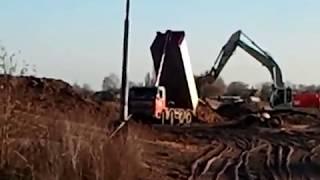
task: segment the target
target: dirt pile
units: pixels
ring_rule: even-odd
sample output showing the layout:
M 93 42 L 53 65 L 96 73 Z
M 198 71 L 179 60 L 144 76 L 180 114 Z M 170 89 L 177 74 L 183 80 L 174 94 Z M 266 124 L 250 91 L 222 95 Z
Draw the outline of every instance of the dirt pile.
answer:
M 0 103 L 3 105 L 9 105 L 6 107 L 13 110 L 16 112 L 30 113 L 41 116 L 50 116 L 50 118 L 67 120 L 71 120 L 77 122 L 84 122 L 90 119 L 95 119 L 92 123 L 96 123 L 101 126 L 105 125 L 110 121 L 117 119 L 118 115 L 118 105 L 114 103 L 108 103 L 98 102 L 77 92 L 74 88 L 67 83 L 61 80 L 46 78 L 38 78 L 30 76 L 26 77 L 0 76 L 0 88 L 2 92 L 0 95 Z
M 216 123 L 220 123 L 224 121 L 224 118 L 217 113 L 212 107 L 205 102 L 202 102 L 198 103 L 198 106 L 196 110 L 196 114 L 199 121 L 206 123 L 210 123 L 211 124 Z
M 116 103 L 98 102 L 89 97 L 77 91 L 67 83 L 60 80 L 46 78 L 26 77 L 0 76 L 0 163 L 0 179 L 89 179 L 136 179 L 136 177 L 141 175 L 139 149 L 132 138 L 125 140 L 121 134 L 116 138 L 111 141 L 107 138 L 110 130 L 107 126 L 113 121 L 118 119 L 118 115 L 119 109 Z

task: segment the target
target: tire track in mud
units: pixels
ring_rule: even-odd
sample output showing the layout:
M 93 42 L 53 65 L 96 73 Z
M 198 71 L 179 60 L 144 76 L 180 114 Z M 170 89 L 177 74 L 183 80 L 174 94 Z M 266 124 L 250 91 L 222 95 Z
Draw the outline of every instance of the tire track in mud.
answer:
M 208 172 L 209 169 L 213 163 L 214 162 L 217 160 L 222 158 L 223 154 L 228 153 L 232 151 L 232 148 L 227 146 L 226 148 L 225 148 L 216 156 L 211 157 L 207 162 L 205 167 L 201 173 L 200 175 L 203 175 Z
M 249 144 L 249 140 L 245 139 L 243 141 L 246 142 L 244 146 L 238 143 L 242 141 L 239 141 L 241 139 L 243 138 L 238 138 L 238 141 L 237 141 L 235 142 L 237 147 L 240 149 L 241 149 L 241 153 L 239 154 L 235 164 L 234 165 L 234 172 L 233 170 L 234 175 L 234 179 L 238 180 L 240 176 L 239 173 L 239 171 L 241 167 L 243 168 L 242 172 L 244 172 L 247 174 L 247 172 L 245 172 L 248 168 L 245 168 L 249 150 L 248 151 L 250 145 Z
M 283 176 L 282 170 L 283 154 L 283 149 L 281 145 L 275 145 L 275 149 L 274 147 L 275 153 L 274 159 L 275 165 L 275 169 L 277 174 L 280 179 L 284 179 Z
M 292 175 L 290 166 L 293 152 L 294 152 L 294 148 L 293 147 L 289 145 L 280 144 L 276 146 L 277 158 L 277 164 L 276 168 L 277 172 L 281 179 L 288 179 L 288 180 L 292 179 Z
M 320 145 L 315 145 L 317 146 L 313 146 L 310 150 L 309 152 L 304 154 L 301 159 L 301 163 L 306 166 L 309 164 L 312 164 L 313 162 L 313 157 L 318 153 L 316 152 L 317 150 L 320 146 Z M 306 174 L 305 172 L 305 176 L 304 177 L 308 180 L 312 180 L 315 178 L 310 177 L 307 172 Z
M 228 168 L 233 168 L 235 172 L 235 177 L 237 178 L 241 177 L 239 175 L 239 171 L 240 167 L 244 164 L 246 164 L 246 158 L 248 157 L 246 151 L 243 151 L 243 149 L 248 149 L 249 146 L 252 145 L 252 142 L 251 138 L 243 137 L 243 136 L 238 134 L 236 135 L 232 133 L 230 133 L 229 136 L 232 141 L 237 148 L 234 147 L 233 149 L 242 149 L 242 152 L 239 153 L 238 156 L 232 157 L 228 159 L 229 158 L 224 158 L 224 162 L 226 162 L 227 163 L 222 163 L 218 169 L 217 173 L 213 173 L 213 179 L 218 179 L 225 174 L 225 173 Z M 232 144 L 230 141 L 229 144 Z
M 319 132 L 308 132 L 308 134 L 299 132 L 288 132 L 280 130 L 266 129 L 261 130 L 253 129 L 247 129 L 221 128 L 213 129 L 207 129 L 203 131 L 198 129 L 196 131 L 190 130 L 180 133 L 186 133 L 196 139 L 201 138 L 201 143 L 211 142 L 215 142 L 209 151 L 204 153 L 193 162 L 190 171 L 188 179 L 191 180 L 199 178 L 201 176 L 205 177 L 220 178 L 230 172 L 228 176 L 232 179 L 276 179 L 295 179 L 300 175 L 294 170 L 299 166 L 306 166 L 308 173 L 303 175 L 303 178 L 310 179 L 310 165 L 314 160 L 320 147 L 320 137 L 313 137 L 320 134 Z M 261 173 L 257 170 L 263 168 Z M 251 163 L 260 163 L 260 164 L 254 165 Z M 233 153 L 226 153 L 231 150 Z M 192 136 L 197 133 L 196 137 Z M 255 157 L 259 157 L 257 160 Z
M 301 179 L 312 179 L 311 176 L 317 176 L 313 171 L 313 163 L 314 156 L 318 150 L 317 144 L 319 144 L 320 138 L 315 135 L 320 133 L 308 131 L 308 134 L 302 131 L 297 132 L 292 132 L 288 133 L 284 132 L 270 133 L 265 133 L 259 137 L 263 138 L 272 144 L 273 147 L 269 147 L 268 153 L 269 159 L 274 154 L 277 158 L 272 158 L 276 163 L 274 167 L 277 173 L 274 172 L 271 164 L 271 160 L 266 160 L 266 167 L 270 167 L 268 169 L 273 179 L 279 179 L 278 175 L 283 179 L 295 179 L 299 177 Z M 294 172 L 296 168 L 301 168 L 297 171 L 303 171 L 300 173 Z M 294 152 L 298 152 L 296 156 L 292 156 Z M 312 133 L 314 135 L 309 135 Z
M 197 178 L 206 174 L 209 170 L 213 163 L 217 161 L 222 159 L 222 164 L 216 168 L 216 173 L 210 172 L 213 173 L 213 179 L 219 179 L 225 173 L 228 168 L 233 168 L 234 179 L 238 180 L 241 177 L 239 171 L 241 171 L 243 176 L 247 179 L 255 179 L 258 177 L 252 173 L 249 166 L 249 160 L 251 155 L 257 151 L 261 150 L 268 147 L 269 143 L 265 143 L 260 140 L 238 136 L 237 138 L 233 138 L 233 142 L 235 143 L 236 147 L 231 147 L 230 142 L 227 144 L 222 143 L 221 140 L 216 142 L 220 142 L 220 147 L 215 148 L 210 151 L 202 156 L 195 160 L 191 167 L 191 174 L 188 179 L 191 180 Z M 240 149 L 240 153 L 238 155 L 230 157 L 224 157 L 222 156 L 231 152 L 231 151 L 236 149 Z M 199 169 L 202 169 L 202 164 L 206 164 L 202 171 Z M 217 152 L 217 149 L 221 148 L 221 144 L 222 144 L 223 148 Z
M 219 169 L 216 174 L 214 174 L 212 179 L 217 180 L 219 180 L 221 176 L 225 173 L 226 169 L 231 165 L 232 165 L 232 161 L 230 159 L 226 159 L 226 157 L 223 161 L 223 164 Z
M 210 167 L 219 159 L 223 162 L 220 166 L 215 168 L 216 172 L 215 173 L 211 172 L 213 179 L 219 179 L 226 173 L 227 169 L 232 169 L 232 173 L 233 179 L 238 180 L 243 178 L 249 180 L 258 179 L 262 178 L 263 175 L 256 172 L 252 169 L 250 169 L 250 157 L 255 155 L 255 153 L 262 150 L 266 150 L 265 164 L 264 165 L 269 173 L 263 176 L 269 176 L 269 178 L 277 180 L 284 179 L 292 180 L 294 176 L 290 167 L 294 151 L 295 153 L 295 143 L 293 138 L 287 142 L 286 138 L 282 143 L 273 142 L 268 138 L 261 140 L 263 138 L 246 138 L 240 135 L 239 136 L 231 138 L 235 146 L 231 146 L 232 142 L 225 142 L 223 150 L 220 150 L 218 154 L 215 155 L 210 158 L 203 159 L 203 156 L 197 159 L 193 165 L 193 172 L 189 179 L 196 178 L 200 176 L 204 175 L 210 171 Z M 306 164 L 311 162 L 316 151 L 319 149 L 320 145 L 312 148 L 310 153 L 305 153 L 301 159 L 302 163 Z M 224 155 L 233 150 L 241 152 L 236 153 L 231 157 L 224 157 Z M 203 170 L 197 161 L 199 161 L 202 158 L 202 164 L 206 164 Z M 202 169 L 202 171 L 197 174 L 195 169 Z M 305 178 L 310 179 L 309 175 L 304 175 Z M 216 152 L 218 147 L 211 150 Z M 221 139 L 217 142 L 221 143 Z
M 214 162 L 222 157 L 224 153 L 231 152 L 232 148 L 225 144 L 221 143 L 219 143 L 218 146 L 210 150 L 203 155 L 196 159 L 194 163 L 192 163 L 191 168 L 191 173 L 189 177 L 188 176 L 188 180 L 192 180 L 197 178 L 206 173 L 210 168 L 213 163 Z
M 239 180 L 239 169 L 243 163 L 243 158 L 246 152 L 244 151 L 243 150 L 240 154 L 239 158 L 237 160 L 235 166 L 234 164 L 234 169 L 233 174 L 234 172 L 234 178 L 235 180 Z
M 252 172 L 250 169 L 249 163 L 249 159 L 252 154 L 258 151 L 263 149 L 263 148 L 267 147 L 267 144 L 263 144 L 259 145 L 259 144 L 257 145 L 251 144 L 251 147 L 249 149 L 242 151 L 242 156 L 240 160 L 240 164 L 239 168 L 240 168 L 242 164 L 242 167 L 245 178 L 250 180 L 252 179 L 256 179 L 256 177 Z M 239 174 L 235 174 L 235 179 L 239 179 L 240 178 Z M 238 169 L 237 171 L 239 171 Z
M 268 142 L 267 147 L 266 158 L 265 162 L 265 166 L 267 169 L 267 170 L 271 176 L 271 179 L 278 180 L 281 178 L 278 175 L 275 171 L 272 165 L 272 153 L 274 149 L 272 144 Z
M 285 169 L 287 177 L 288 180 L 292 180 L 293 178 L 293 177 L 290 166 L 292 157 L 293 152 L 294 154 L 294 148 L 292 146 L 288 146 L 284 148 L 287 150 L 284 150 L 288 153 L 286 153 L 285 162 Z

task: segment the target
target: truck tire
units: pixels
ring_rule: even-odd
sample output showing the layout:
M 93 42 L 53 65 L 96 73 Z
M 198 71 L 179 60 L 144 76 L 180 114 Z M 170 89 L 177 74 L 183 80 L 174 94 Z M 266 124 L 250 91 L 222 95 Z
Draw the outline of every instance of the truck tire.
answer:
M 179 125 L 181 125 L 185 124 L 186 121 L 187 111 L 181 111 L 183 112 L 179 112 L 179 120 L 178 118 Z
M 187 112 L 186 119 L 185 123 L 187 124 L 191 124 L 192 122 L 192 116 L 193 118 L 192 112 Z
M 175 119 L 174 114 L 175 116 L 175 113 L 172 109 L 171 111 L 170 109 L 169 114 L 170 125 L 174 125 Z
M 164 125 L 166 121 L 166 113 L 167 112 L 163 111 L 161 113 L 161 121 L 162 125 Z

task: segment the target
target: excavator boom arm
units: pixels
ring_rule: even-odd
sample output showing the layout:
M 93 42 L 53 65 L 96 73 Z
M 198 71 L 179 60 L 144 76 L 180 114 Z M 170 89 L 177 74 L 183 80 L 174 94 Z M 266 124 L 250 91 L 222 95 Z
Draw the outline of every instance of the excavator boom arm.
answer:
M 216 79 L 220 74 L 222 70 L 225 66 L 228 61 L 233 54 L 237 47 L 237 44 L 240 39 L 241 32 L 239 31 L 237 31 L 237 32 L 233 34 L 225 45 L 224 45 L 219 53 L 219 54 L 215 61 L 214 65 L 211 70 L 210 72 L 211 76 L 213 73 L 214 78 Z M 217 68 L 216 66 L 217 64 Z
M 264 55 L 260 53 L 254 49 L 243 42 L 241 41 L 239 41 L 239 46 L 249 54 L 252 56 L 264 66 L 268 69 L 274 82 L 274 85 L 278 88 L 284 88 L 284 83 L 282 77 L 282 73 L 280 68 L 276 62 L 274 61 L 272 57 L 268 55 Z
M 284 83 L 282 78 L 282 74 L 281 70 L 278 65 L 270 55 L 269 55 L 264 51 L 255 43 L 247 36 L 239 30 L 232 35 L 228 41 L 222 48 L 210 72 L 211 76 L 212 74 L 215 80 L 218 77 L 228 61 L 235 51 L 238 46 L 241 48 L 253 57 L 269 70 L 269 71 L 274 82 L 275 87 L 278 88 L 284 88 Z M 257 50 L 251 47 L 240 39 L 242 34 L 244 36 L 259 50 Z

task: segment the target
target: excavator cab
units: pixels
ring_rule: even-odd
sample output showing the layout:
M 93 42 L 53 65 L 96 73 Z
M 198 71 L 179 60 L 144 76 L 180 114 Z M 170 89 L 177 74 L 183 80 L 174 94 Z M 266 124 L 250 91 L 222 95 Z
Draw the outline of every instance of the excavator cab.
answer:
M 276 108 L 289 107 L 291 106 L 292 98 L 292 89 L 289 87 L 287 87 L 283 89 L 278 89 L 273 86 L 273 90 L 269 101 L 272 108 Z

